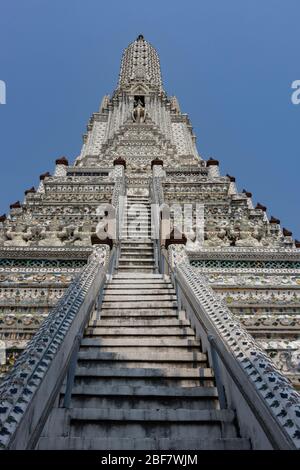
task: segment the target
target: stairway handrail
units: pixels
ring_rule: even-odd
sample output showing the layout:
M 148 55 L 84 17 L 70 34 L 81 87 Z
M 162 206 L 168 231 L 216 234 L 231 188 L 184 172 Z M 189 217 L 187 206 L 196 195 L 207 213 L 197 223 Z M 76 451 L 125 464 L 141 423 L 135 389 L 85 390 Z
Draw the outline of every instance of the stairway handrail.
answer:
M 122 231 L 122 227 L 124 215 L 125 196 L 126 192 L 126 180 L 125 175 L 120 177 L 116 177 L 114 190 L 112 197 L 112 204 L 115 209 L 116 237 L 115 244 L 119 244 L 121 236 Z
M 161 230 L 160 209 L 164 202 L 164 197 L 162 185 L 161 181 L 161 177 L 153 176 L 150 181 L 149 189 L 151 208 L 151 227 L 153 236 L 154 244 L 155 269 L 157 272 L 161 272 L 161 267 L 160 263 L 161 257 L 161 247 L 160 238 Z
M 168 258 L 179 248 L 171 244 L 168 250 L 162 250 L 162 256 L 180 289 L 178 302 L 184 302 L 185 306 L 189 305 L 193 312 L 193 318 L 199 330 L 203 331 L 207 341 L 207 348 L 214 348 L 221 362 L 255 417 L 274 449 L 300 449 L 300 396 L 292 386 L 289 381 L 276 367 L 270 359 L 230 311 L 228 307 L 216 296 L 213 290 L 208 284 L 204 276 L 200 276 L 187 260 L 176 263 L 172 266 Z M 222 385 L 226 390 L 226 395 L 230 394 L 232 388 L 224 380 Z
M 106 281 L 106 276 L 116 259 L 116 248 L 114 247 L 109 256 L 109 247 L 105 245 L 96 245 L 86 265 L 81 272 L 73 281 L 60 300 L 51 311 L 3 381 L 0 385 L 0 449 L 21 449 L 34 448 L 48 416 L 50 410 L 58 394 L 69 366 L 77 336 L 87 323 L 98 296 Z

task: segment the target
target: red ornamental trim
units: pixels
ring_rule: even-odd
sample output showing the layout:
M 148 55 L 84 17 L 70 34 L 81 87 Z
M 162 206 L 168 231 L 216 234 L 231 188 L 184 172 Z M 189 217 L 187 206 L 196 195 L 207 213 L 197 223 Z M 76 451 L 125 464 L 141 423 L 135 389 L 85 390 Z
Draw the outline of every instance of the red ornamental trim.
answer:
M 244 189 L 243 189 L 242 193 L 243 193 L 249 198 L 253 197 L 252 196 L 252 193 L 247 191 Z
M 118 158 L 113 161 L 113 165 L 115 166 L 116 165 L 123 165 L 125 170 L 126 168 L 126 161 L 122 158 L 120 157 Z
M 233 176 L 228 175 L 230 174 L 225 175 L 229 178 L 230 182 L 235 182 L 236 180 L 237 179 Z
M 91 241 L 92 245 L 98 245 L 103 244 L 108 245 L 112 250 L 113 245 L 113 241 L 112 239 L 107 237 L 107 238 L 102 240 L 96 235 L 98 234 L 92 234 L 91 237 Z
M 61 156 L 63 157 L 57 158 L 55 163 L 57 164 L 55 165 L 63 165 L 67 166 L 69 165 L 68 160 L 65 156 Z
M 50 177 L 51 176 L 49 172 L 47 172 L 45 173 L 40 175 L 40 180 L 43 181 L 46 177 Z
M 278 224 L 278 225 L 280 224 L 280 220 L 272 216 L 271 217 L 269 222 L 272 224 Z
M 26 195 L 30 193 L 35 193 L 36 191 L 34 187 L 29 188 L 31 189 L 25 190 L 24 194 L 25 192 L 25 196 Z
M 187 241 L 187 239 L 185 235 L 183 234 L 181 234 L 181 238 L 178 237 L 179 234 L 177 233 L 175 238 L 174 231 L 174 229 L 173 229 L 170 234 L 169 238 L 165 240 L 165 246 L 166 250 L 171 244 L 181 244 L 186 245 Z
M 283 236 L 288 237 L 292 236 L 292 232 L 285 228 L 283 228 Z
M 267 210 L 266 206 L 261 205 L 263 204 L 257 203 L 256 207 L 255 208 L 255 209 L 259 209 L 265 212 Z
M 22 208 L 21 207 L 20 201 L 18 201 L 10 205 L 10 209 Z
M 209 158 L 211 159 L 207 160 L 206 165 L 207 167 L 212 166 L 219 166 L 219 161 L 215 159 Z
M 163 166 L 163 160 L 159 159 L 155 159 L 151 161 L 151 169 L 152 169 L 154 165 L 158 165 Z

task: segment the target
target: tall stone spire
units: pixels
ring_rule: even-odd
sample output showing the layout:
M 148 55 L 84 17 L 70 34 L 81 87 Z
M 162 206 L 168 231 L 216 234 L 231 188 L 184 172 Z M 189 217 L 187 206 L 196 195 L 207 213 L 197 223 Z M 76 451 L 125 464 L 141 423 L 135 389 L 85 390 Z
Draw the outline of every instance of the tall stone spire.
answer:
M 121 65 L 119 80 L 119 88 L 127 89 L 136 84 L 137 83 L 143 83 L 155 90 L 162 91 L 162 81 L 159 57 L 153 46 L 145 40 L 143 35 L 140 34 L 134 42 L 133 42 L 124 50 Z
M 218 160 L 211 158 L 205 161 L 198 155 L 191 123 L 187 114 L 182 113 L 176 96 L 170 97 L 163 91 L 158 54 L 141 35 L 124 51 L 118 88 L 112 97 L 105 95 L 98 110 L 89 120 L 80 155 L 72 165 L 66 157 L 55 158 L 55 173 L 43 172 L 37 192 L 33 187 L 25 191 L 24 200 L 11 203 L 9 214 L 0 217 L 0 449 L 124 449 L 178 449 L 300 449 L 300 395 L 290 386 L 300 387 L 300 245 L 275 217 L 268 218 L 266 206 L 258 202 L 254 208 L 250 191 L 239 192 L 234 176 L 221 174 Z

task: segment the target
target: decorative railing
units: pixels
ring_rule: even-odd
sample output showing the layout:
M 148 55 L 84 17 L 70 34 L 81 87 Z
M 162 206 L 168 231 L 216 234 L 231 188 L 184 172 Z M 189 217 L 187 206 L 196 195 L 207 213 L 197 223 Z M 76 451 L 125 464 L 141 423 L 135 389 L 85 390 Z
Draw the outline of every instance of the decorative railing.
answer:
M 160 210 L 164 202 L 163 188 L 162 187 L 161 178 L 153 176 L 150 182 L 149 193 L 150 197 L 151 209 L 151 234 L 154 244 L 154 254 L 155 272 L 160 272 L 160 265 L 159 265 L 161 257 L 160 246 Z
M 242 436 L 250 438 L 253 448 L 294 449 L 300 449 L 300 396 L 291 385 L 290 381 L 279 372 L 271 360 L 239 322 L 224 303 L 220 300 L 209 286 L 205 278 L 194 268 L 190 264 L 186 254 L 185 249 L 182 245 L 171 245 L 167 251 L 163 249 L 161 264 L 164 272 L 171 274 L 176 290 L 179 309 L 184 308 L 202 341 L 202 345 L 207 351 L 214 370 L 219 396 L 220 406 L 234 408 L 236 411 Z
M 126 184 L 126 179 L 124 173 L 123 176 L 117 177 L 115 181 L 115 186 L 112 198 L 112 204 L 115 209 L 115 238 L 114 243 L 116 247 L 117 251 L 116 258 L 116 269 L 118 268 L 120 253 L 120 243 L 122 235 L 122 229 L 124 216 L 125 206 Z
M 90 256 L 87 264 L 82 271 L 69 287 L 62 298 L 52 310 L 26 348 L 0 386 L 0 448 L 19 449 L 34 448 L 65 377 L 68 371 L 69 389 L 71 384 L 72 376 L 70 369 L 71 360 L 75 358 L 78 347 L 78 339 L 82 334 L 94 307 L 100 303 L 107 273 L 111 271 L 116 260 L 116 249 L 114 248 L 109 257 L 109 249 L 107 245 L 97 245 Z

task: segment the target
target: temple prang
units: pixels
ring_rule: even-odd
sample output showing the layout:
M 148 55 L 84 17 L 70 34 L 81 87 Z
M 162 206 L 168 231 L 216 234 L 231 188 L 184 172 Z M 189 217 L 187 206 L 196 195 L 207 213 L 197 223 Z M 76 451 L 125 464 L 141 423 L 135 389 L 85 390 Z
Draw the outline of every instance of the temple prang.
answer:
M 72 163 L 70 156 L 53 157 L 53 171 L 40 174 L 38 185 L 25 190 L 24 199 L 11 204 L 9 212 L 0 216 L 0 340 L 5 348 L 6 360 L 0 367 L 0 449 L 146 449 L 150 450 L 227 449 L 300 449 L 300 366 L 300 243 L 288 228 L 282 228 L 279 219 L 268 215 L 267 207 L 260 202 L 253 204 L 251 191 L 239 190 L 235 176 L 221 174 L 219 161 L 212 157 L 205 159 L 199 155 L 190 119 L 180 108 L 179 101 L 164 90 L 158 53 L 141 33 L 123 52 L 118 83 L 112 94 L 104 96 L 97 112 L 93 113 L 88 123 L 81 150 Z

